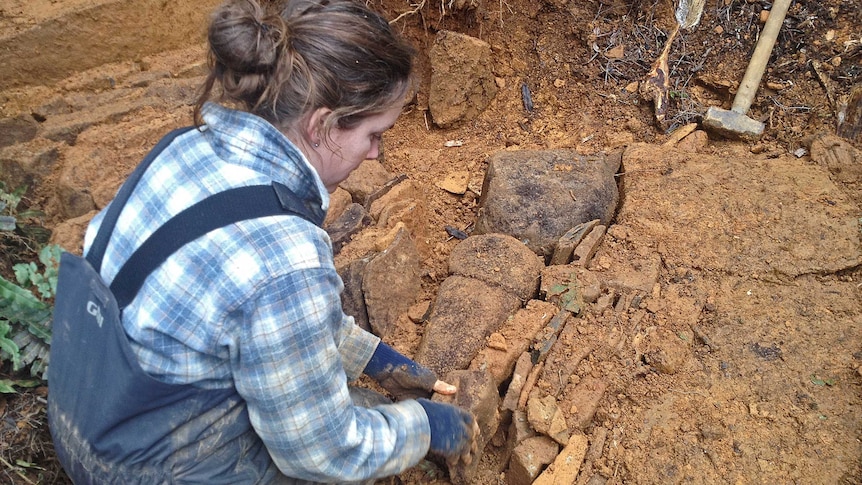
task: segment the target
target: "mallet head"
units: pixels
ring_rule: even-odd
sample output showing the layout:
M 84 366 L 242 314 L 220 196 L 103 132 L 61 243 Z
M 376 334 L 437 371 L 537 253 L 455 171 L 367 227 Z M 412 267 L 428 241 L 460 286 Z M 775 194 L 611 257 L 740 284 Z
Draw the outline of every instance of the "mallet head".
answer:
M 718 134 L 729 138 L 758 139 L 762 134 L 765 128 L 765 124 L 755 120 L 742 113 L 730 110 L 726 110 L 715 107 L 709 107 L 702 121 L 703 126 L 709 130 Z

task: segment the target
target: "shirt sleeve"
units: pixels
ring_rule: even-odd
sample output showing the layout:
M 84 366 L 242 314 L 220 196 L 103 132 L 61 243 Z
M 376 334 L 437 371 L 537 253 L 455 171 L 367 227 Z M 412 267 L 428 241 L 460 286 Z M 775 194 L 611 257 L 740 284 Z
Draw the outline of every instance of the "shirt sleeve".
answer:
M 380 341 L 380 338 L 356 325 L 354 319 L 347 315 L 343 314 L 342 323 L 337 341 L 338 348 L 342 359 L 342 363 L 347 376 L 350 381 L 357 379 L 363 372 L 374 353 Z
M 427 416 L 419 403 L 411 400 L 369 408 L 354 406 L 347 386 L 350 374 L 361 371 L 376 346 L 376 340 L 353 324 L 345 328 L 345 319 L 340 302 L 341 281 L 333 270 L 314 268 L 298 270 L 270 281 L 256 292 L 256 297 L 244 306 L 242 329 L 237 354 L 232 360 L 236 388 L 247 402 L 251 423 L 265 444 L 275 464 L 286 476 L 321 482 L 354 481 L 396 474 L 416 464 L 427 453 L 430 443 L 430 429 Z

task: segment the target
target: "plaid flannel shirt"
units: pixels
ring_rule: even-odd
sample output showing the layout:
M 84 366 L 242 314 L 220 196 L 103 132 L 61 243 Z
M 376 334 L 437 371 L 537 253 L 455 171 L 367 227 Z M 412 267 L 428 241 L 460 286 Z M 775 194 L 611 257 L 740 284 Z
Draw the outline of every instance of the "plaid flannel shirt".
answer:
M 322 482 L 346 482 L 395 474 L 417 463 L 428 452 L 430 437 L 429 421 L 420 404 L 411 400 L 369 408 L 353 406 L 347 383 L 360 375 L 380 340 L 361 329 L 342 311 L 340 296 L 343 285 L 334 267 L 330 240 L 324 230 L 297 216 L 284 215 L 244 221 L 213 231 L 178 250 L 148 277 L 134 301 L 124 310 L 122 323 L 143 370 L 163 382 L 213 388 L 234 388 L 247 404 L 251 423 L 280 470 L 289 477 Z M 259 117 L 210 103 L 204 105 L 202 131 L 193 130 L 176 139 L 150 166 L 124 208 L 108 246 L 100 274 L 109 283 L 132 253 L 161 225 L 182 210 L 208 196 L 235 187 L 279 182 L 291 188 L 301 199 L 315 201 L 326 211 L 330 199 L 322 182 L 299 150 L 279 131 Z M 90 247 L 105 210 L 92 220 L 85 237 L 85 251 Z

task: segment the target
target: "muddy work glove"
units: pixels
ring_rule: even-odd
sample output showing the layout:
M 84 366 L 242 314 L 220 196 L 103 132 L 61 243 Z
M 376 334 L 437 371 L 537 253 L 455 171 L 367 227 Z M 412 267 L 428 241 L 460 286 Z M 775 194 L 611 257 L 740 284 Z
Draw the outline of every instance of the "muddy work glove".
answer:
M 421 398 L 416 401 L 422 405 L 428 417 L 430 426 L 430 451 L 444 457 L 450 466 L 462 460 L 465 465 L 470 464 L 478 449 L 479 428 L 473 416 L 468 412 L 454 405 L 436 402 Z
M 420 397 L 429 397 L 435 389 L 437 378 L 434 372 L 401 354 L 393 348 L 381 341 L 365 368 L 364 373 L 374 379 L 397 399 L 410 399 Z

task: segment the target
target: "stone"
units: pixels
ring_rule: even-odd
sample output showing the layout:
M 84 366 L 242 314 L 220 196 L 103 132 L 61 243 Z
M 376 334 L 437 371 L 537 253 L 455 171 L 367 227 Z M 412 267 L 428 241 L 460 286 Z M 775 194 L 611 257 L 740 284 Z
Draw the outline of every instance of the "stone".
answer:
M 60 152 L 59 143 L 38 138 L 28 143 L 18 143 L 0 150 L 0 177 L 10 191 L 22 186 L 31 189 L 43 184 L 44 180 L 49 176 L 59 160 Z
M 511 485 L 530 485 L 549 464 L 553 462 L 559 452 L 559 446 L 556 442 L 545 436 L 535 436 L 524 440 L 514 448 L 506 474 L 506 484 Z
M 530 426 L 526 411 L 522 409 L 515 409 L 512 413 L 512 417 L 509 429 L 508 444 L 513 449 L 519 443 L 531 437 L 537 436 L 536 431 Z
M 682 368 L 690 356 L 689 344 L 673 332 L 667 329 L 659 327 L 649 327 L 646 332 L 644 337 L 635 345 L 635 349 L 642 355 L 645 362 L 659 372 L 666 374 L 674 374 Z
M 856 143 L 862 142 L 862 83 L 857 83 L 850 89 L 843 115 L 843 119 L 839 124 L 837 128 L 837 134 L 847 140 Z
M 341 187 L 337 187 L 335 191 L 329 195 L 329 206 L 323 226 L 325 228 L 332 224 L 333 221 L 339 217 L 352 202 L 352 198 L 351 194 Z
M 435 124 L 443 129 L 465 121 L 474 119 L 491 103 L 498 91 L 493 72 L 493 64 L 490 45 L 482 40 L 452 31 L 440 30 L 437 35 L 429 52 L 431 71 L 428 105 L 430 113 Z
M 445 380 L 458 388 L 458 392 L 453 396 L 435 394 L 432 399 L 436 401 L 451 403 L 472 413 L 479 427 L 478 448 L 481 452 L 496 433 L 500 424 L 499 403 L 499 393 L 492 377 L 485 371 L 460 370 L 445 374 Z M 472 483 L 480 463 L 480 456 L 474 456 L 470 464 L 466 466 L 461 460 L 453 466 L 449 466 L 449 472 L 450 482 L 454 485 L 467 485 Z
M 532 359 L 535 363 L 543 363 L 554 348 L 554 345 L 558 340 L 561 333 L 566 327 L 571 318 L 572 314 L 564 309 L 558 312 L 536 337 L 532 347 L 531 353 Z
M 71 219 L 76 218 L 98 208 L 97 207 L 92 194 L 90 188 L 87 184 L 86 177 L 76 165 L 69 164 L 62 168 L 57 183 L 57 196 L 61 213 L 64 218 Z
M 817 137 L 813 140 L 810 147 L 812 160 L 829 170 L 834 179 L 846 184 L 857 184 L 862 183 L 862 150 L 857 149 L 845 140 L 835 135 L 828 134 Z
M 520 395 L 529 374 L 533 367 L 530 353 L 523 352 L 516 363 L 514 371 L 511 377 L 511 380 L 502 404 L 503 409 L 515 412 L 518 408 L 518 403 Z
M 364 205 L 367 205 L 368 198 L 387 184 L 393 177 L 378 160 L 366 160 L 343 181 L 338 186 L 350 193 L 354 202 Z
M 533 482 L 533 485 L 551 485 L 574 484 L 587 450 L 588 441 L 586 436 L 582 434 L 574 434 L 570 439 L 567 444 L 551 465 Z
M 366 305 L 362 289 L 362 281 L 365 268 L 370 258 L 364 258 L 355 260 L 338 269 L 338 274 L 342 281 L 344 286 L 341 296 L 342 309 L 345 314 L 353 317 L 356 324 L 365 330 L 371 332 Z
M 698 153 L 709 145 L 709 138 L 707 132 L 702 130 L 697 130 L 687 136 L 680 141 L 677 146 L 677 150 L 693 153 Z
M 690 123 L 676 129 L 668 138 L 663 144 L 663 146 L 671 146 L 675 145 L 679 142 L 684 138 L 693 132 L 697 129 L 697 123 Z
M 366 266 L 362 281 L 362 288 L 370 325 L 374 333 L 383 339 L 389 337 L 394 329 L 400 316 L 406 313 L 415 302 L 421 288 L 419 256 L 411 236 L 406 230 L 402 229 L 388 248 L 371 259 Z
M 525 244 L 546 262 L 550 260 L 560 238 L 574 226 L 597 219 L 604 225 L 608 224 L 613 216 L 619 201 L 619 192 L 614 175 L 620 167 L 620 153 L 583 156 L 572 150 L 518 150 L 497 152 L 490 157 L 483 184 L 474 234 L 500 233 L 509 235 Z
M 475 278 L 493 286 L 501 287 L 521 300 L 526 301 L 534 297 L 538 289 L 540 273 L 544 266 L 541 260 L 527 247 L 515 238 L 502 234 L 484 234 L 469 237 L 457 245 L 452 251 L 449 258 L 449 274 Z
M 495 287 L 476 279 L 453 275 L 445 279 L 439 288 L 437 297 L 425 327 L 425 332 L 415 355 L 415 360 L 433 370 L 439 375 L 444 375 L 453 370 L 466 369 L 481 349 L 485 347 L 486 339 L 494 332 L 498 331 L 509 316 L 520 307 L 521 303 L 517 297 L 499 287 Z
M 603 396 L 607 388 L 607 384 L 604 380 L 591 377 L 583 377 L 561 402 L 568 409 L 575 409 L 570 414 L 568 422 L 573 429 L 584 430 L 590 426 Z
M 426 243 L 427 235 L 427 220 L 424 199 L 414 183 L 404 177 L 399 176 L 389 182 L 377 192 L 368 197 L 365 205 L 369 213 L 376 222 L 376 227 L 386 229 L 394 228 L 399 224 L 404 224 L 412 235 L 418 251 L 424 260 L 431 255 Z
M 22 115 L 14 118 L 10 118 L 0 119 L 0 148 L 31 141 L 37 134 L 39 127 L 37 123 L 31 116 Z
M 437 182 L 437 186 L 442 189 L 453 194 L 462 195 L 466 193 L 470 177 L 470 173 L 466 171 L 459 171 L 448 174 L 442 181 Z
M 580 224 L 569 230 L 562 236 L 558 242 L 550 261 L 549 265 L 563 265 L 568 264 L 571 260 L 573 252 L 587 234 L 599 223 L 598 219 L 592 221 Z
M 330 223 L 325 229 L 329 235 L 331 240 L 333 251 L 336 255 L 350 241 L 351 237 L 370 225 L 373 222 L 371 217 L 362 205 L 354 203 L 350 203 L 340 216 Z
M 596 253 L 606 231 L 606 226 L 602 225 L 598 225 L 591 230 L 578 245 L 575 249 L 572 256 L 572 263 L 587 268 L 589 267 L 593 257 Z
M 558 405 L 556 400 L 553 396 L 549 395 L 540 398 L 538 393 L 533 392 L 530 397 L 527 403 L 527 413 L 528 419 L 531 425 L 536 431 L 549 437 L 564 446 L 569 440 L 569 432 L 565 417 Z
M 545 361 L 546 367 L 543 375 L 548 377 L 543 380 L 543 388 L 545 392 L 558 398 L 563 395 L 572 378 L 581 362 L 591 354 L 592 347 L 588 339 L 583 336 L 579 330 L 582 326 L 580 319 L 576 319 L 566 325 L 560 333 L 557 339 L 564 344 L 552 347 Z M 565 405 L 561 404 L 561 409 L 568 409 Z
M 431 300 L 423 300 L 418 302 L 411 306 L 408 310 L 408 317 L 412 322 L 417 323 L 422 323 L 426 320 L 430 310 L 431 304 Z
M 513 371 L 517 372 L 516 362 L 520 360 L 520 356 L 528 350 L 535 336 L 553 316 L 557 310 L 554 305 L 540 300 L 530 300 L 525 307 L 517 310 L 511 318 L 507 318 L 498 331 L 492 334 L 486 347 L 480 351 L 470 364 L 469 369 L 488 369 L 495 379 L 498 385 L 502 385 L 511 376 L 514 380 Z M 493 348 L 491 339 L 495 334 L 499 335 L 504 339 L 505 349 Z M 526 379 L 527 370 L 522 376 Z M 518 399 L 517 394 L 514 399 Z
M 97 213 L 95 210 L 78 217 L 63 221 L 53 228 L 49 242 L 51 244 L 56 244 L 60 246 L 65 250 L 74 254 L 82 255 L 83 251 L 83 243 L 84 237 L 88 224 Z
M 502 334 L 498 332 L 493 332 L 489 337 L 487 341 L 487 346 L 489 349 L 498 350 L 504 352 L 507 350 L 507 344 L 505 338 Z

